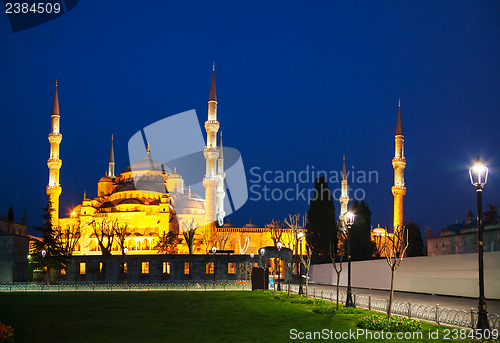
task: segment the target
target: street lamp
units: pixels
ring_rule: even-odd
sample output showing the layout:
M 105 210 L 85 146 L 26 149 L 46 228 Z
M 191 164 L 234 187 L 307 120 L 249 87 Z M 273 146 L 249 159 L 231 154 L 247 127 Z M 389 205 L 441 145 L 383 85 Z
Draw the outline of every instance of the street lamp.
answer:
M 300 248 L 299 257 L 298 269 L 299 279 L 299 295 L 303 295 L 304 294 L 302 284 L 301 262 L 302 250 L 302 246 L 301 242 L 304 236 L 304 232 L 299 232 L 298 234 L 299 250 Z
M 41 253 L 42 258 L 43 262 L 43 266 L 42 273 L 43 276 L 42 285 L 44 281 L 45 283 L 45 273 L 46 275 L 45 266 L 46 268 L 45 262 L 46 250 L 42 250 Z
M 254 256 L 255 256 L 253 252 L 251 253 L 250 254 L 250 267 L 248 271 L 247 269 L 247 271 L 249 278 L 249 280 L 253 269 L 253 262 Z
M 264 268 L 263 265 L 262 260 L 265 253 L 265 249 L 263 247 L 260 251 L 260 263 L 262 268 Z
M 280 262 L 281 258 L 280 253 L 282 247 L 282 243 L 280 242 L 277 243 L 278 255 L 278 284 L 277 291 L 281 291 L 280 280 Z
M 216 278 L 215 273 L 215 258 L 216 250 L 217 250 L 216 246 L 213 246 L 211 250 L 213 254 L 213 287 L 215 290 L 215 282 Z
M 478 318 L 476 329 L 484 331 L 489 329 L 486 301 L 484 294 L 484 282 L 483 249 L 482 220 L 482 189 L 487 182 L 488 170 L 484 162 L 478 158 L 470 168 L 469 173 L 472 185 L 476 188 L 477 200 L 477 230 L 478 252 L 479 283 Z
M 347 228 L 348 253 L 348 284 L 346 300 L 346 307 L 353 307 L 354 305 L 352 298 L 351 279 L 351 264 L 350 245 L 351 247 L 350 230 L 351 228 L 354 223 L 355 215 L 351 212 L 347 212 L 344 217 L 344 221 Z

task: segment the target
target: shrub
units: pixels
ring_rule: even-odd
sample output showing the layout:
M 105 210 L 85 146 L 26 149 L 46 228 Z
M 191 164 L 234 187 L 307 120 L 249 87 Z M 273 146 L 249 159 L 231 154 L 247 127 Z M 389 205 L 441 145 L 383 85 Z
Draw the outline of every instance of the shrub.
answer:
M 0 322 L 0 342 L 3 343 L 7 343 L 14 342 L 14 329 L 11 327 L 4 324 Z
M 405 317 L 399 317 L 393 316 L 389 319 L 385 317 L 374 315 L 363 317 L 358 323 L 358 327 L 371 330 L 382 330 L 394 332 L 402 331 L 409 332 L 418 331 L 422 330 L 421 324 L 418 320 Z

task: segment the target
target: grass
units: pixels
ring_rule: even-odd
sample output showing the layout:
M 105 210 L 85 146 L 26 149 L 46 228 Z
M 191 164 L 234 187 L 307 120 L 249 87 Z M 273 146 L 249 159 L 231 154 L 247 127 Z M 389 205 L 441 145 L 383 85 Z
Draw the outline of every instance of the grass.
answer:
M 365 310 L 360 314 L 343 314 L 329 315 L 312 313 L 313 304 L 299 304 L 276 300 L 271 292 L 216 291 L 206 292 L 80 292 L 26 293 L 0 293 L 0 321 L 15 328 L 15 342 L 253 342 L 290 342 L 290 329 L 306 332 L 320 331 L 326 329 L 341 332 L 358 329 L 355 324 L 364 316 L 373 313 Z M 410 342 L 445 342 L 444 340 L 427 339 L 427 331 L 440 329 L 442 339 L 444 327 L 423 323 L 424 340 L 414 340 Z M 359 340 L 341 340 L 345 342 L 364 342 Z

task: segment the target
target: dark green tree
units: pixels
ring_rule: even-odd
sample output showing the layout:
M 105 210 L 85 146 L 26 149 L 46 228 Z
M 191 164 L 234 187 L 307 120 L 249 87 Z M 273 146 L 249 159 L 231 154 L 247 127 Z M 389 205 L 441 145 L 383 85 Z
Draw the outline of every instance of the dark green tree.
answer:
M 7 221 L 12 222 L 14 222 L 14 214 L 13 207 L 14 206 L 10 205 L 8 210 Z
M 307 215 L 306 236 L 307 242 L 311 247 L 313 252 L 311 260 L 315 263 L 330 261 L 329 255 L 330 243 L 337 247 L 337 226 L 335 218 L 335 209 L 332 196 L 325 176 L 320 176 L 315 181 L 315 191 L 314 196 L 310 201 Z
M 406 257 L 424 256 L 424 244 L 422 238 L 420 229 L 418 224 L 414 222 L 410 222 L 405 225 L 407 229 L 408 235 L 408 247 L 406 251 Z
M 35 240 L 34 247 L 34 252 L 32 255 L 33 261 L 37 267 L 46 268 L 50 279 L 50 269 L 59 270 L 66 267 L 67 263 L 67 255 L 61 243 L 60 231 L 52 225 L 52 214 L 53 210 L 49 199 L 46 208 L 43 208 L 43 215 L 42 213 L 43 225 L 34 228 L 38 231 L 42 234 L 42 240 Z
M 372 258 L 376 251 L 376 244 L 371 239 L 371 211 L 368 205 L 363 200 L 360 202 L 354 200 L 349 210 L 355 214 L 355 220 L 354 224 L 350 230 L 351 244 L 351 260 L 367 260 Z

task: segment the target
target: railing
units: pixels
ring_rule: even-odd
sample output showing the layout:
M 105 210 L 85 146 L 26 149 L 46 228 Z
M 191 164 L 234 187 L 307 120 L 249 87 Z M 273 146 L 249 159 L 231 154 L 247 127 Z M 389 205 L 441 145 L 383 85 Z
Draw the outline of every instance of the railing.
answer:
M 437 304 L 434 306 L 430 306 L 419 304 L 415 304 L 410 301 L 406 302 L 393 301 L 392 308 L 392 313 L 435 323 L 452 325 L 462 327 L 475 328 L 478 320 L 478 311 L 473 309 L 469 311 L 446 308 L 442 307 Z M 353 294 L 353 303 L 358 307 L 386 313 L 389 305 L 389 300 L 376 298 L 369 296 L 362 296 Z M 313 288 L 309 291 L 309 296 L 331 301 L 336 302 L 337 295 L 335 290 L 331 291 L 317 290 Z M 488 313 L 488 318 L 490 329 L 496 329 L 500 330 L 500 316 L 492 313 Z M 339 293 L 339 303 L 345 303 L 347 294 L 343 291 Z M 291 285 L 290 291 L 294 293 L 298 293 L 298 285 Z
M 219 290 L 228 291 L 247 291 L 251 290 L 251 285 L 247 283 L 236 283 L 233 281 L 220 281 L 215 283 L 204 280 L 202 281 L 195 281 L 188 283 L 123 283 L 119 284 L 86 282 L 84 283 L 62 283 L 49 285 L 38 283 L 24 283 L 4 285 L 0 285 L 0 292 L 47 292 L 70 291 L 204 291 Z

